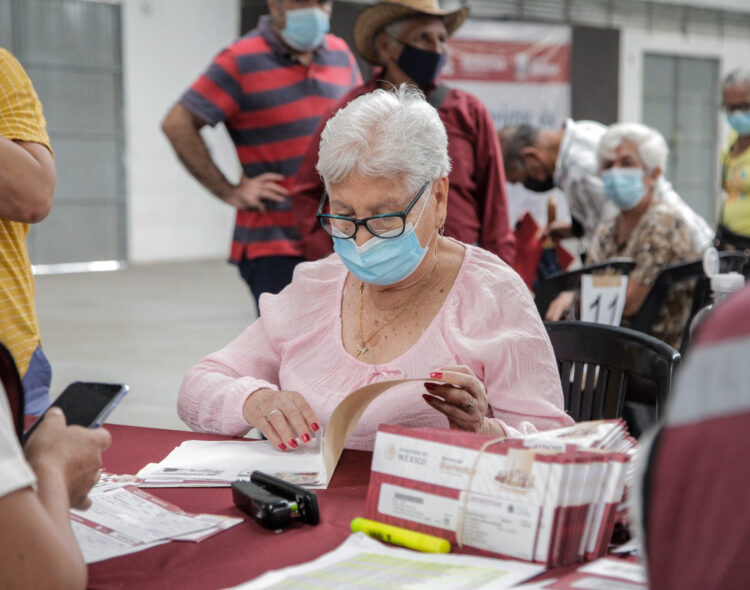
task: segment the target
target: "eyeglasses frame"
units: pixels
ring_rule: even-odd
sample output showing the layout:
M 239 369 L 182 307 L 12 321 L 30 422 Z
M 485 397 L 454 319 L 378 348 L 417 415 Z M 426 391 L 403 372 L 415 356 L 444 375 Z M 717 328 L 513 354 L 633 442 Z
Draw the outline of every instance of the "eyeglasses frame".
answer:
M 354 239 L 360 226 L 364 226 L 371 235 L 384 239 L 390 239 L 398 237 L 404 233 L 408 215 L 428 187 L 433 183 L 429 180 L 421 188 L 406 208 L 402 212 L 397 212 L 380 214 L 361 219 L 345 216 L 323 213 L 324 203 L 329 194 L 325 190 L 321 199 L 316 217 L 327 234 L 338 239 Z M 398 234 L 389 236 L 381 236 L 375 233 L 369 228 L 367 224 L 370 220 L 383 218 L 388 217 L 398 217 L 402 219 L 402 226 L 401 230 Z M 323 219 L 337 219 L 351 222 L 355 224 L 355 232 L 350 236 L 334 236 L 327 230 L 323 224 Z

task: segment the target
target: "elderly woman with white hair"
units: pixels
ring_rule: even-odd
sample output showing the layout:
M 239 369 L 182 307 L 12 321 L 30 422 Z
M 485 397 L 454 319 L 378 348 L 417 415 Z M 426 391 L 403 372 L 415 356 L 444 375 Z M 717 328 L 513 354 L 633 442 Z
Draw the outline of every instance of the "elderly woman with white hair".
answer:
M 697 258 L 699 253 L 686 222 L 677 209 L 659 196 L 668 154 L 668 146 L 659 131 L 637 123 L 622 123 L 610 126 L 601 138 L 597 148 L 597 157 L 606 195 L 619 209 L 619 215 L 600 224 L 588 251 L 587 264 L 595 264 L 617 256 L 634 258 L 635 266 L 629 277 L 623 316 L 623 325 L 638 312 L 658 274 L 665 266 Z M 651 330 L 652 335 L 679 349 L 684 328 L 690 309 L 690 287 L 675 287 L 670 291 Z M 560 320 L 568 311 L 573 300 L 573 292 L 566 292 L 557 297 L 548 308 L 546 320 Z
M 318 166 L 326 188 L 317 218 L 334 241 L 335 253 L 322 260 L 298 265 L 291 284 L 278 295 L 263 294 L 260 301 L 260 317 L 229 345 L 203 360 L 185 376 L 178 400 L 178 412 L 192 429 L 241 436 L 254 425 L 283 452 L 308 443 L 315 432 L 325 427 L 335 407 L 352 391 L 372 382 L 402 378 L 441 378 L 452 385 L 406 383 L 376 399 L 367 409 L 346 445 L 351 448 L 371 450 L 379 423 L 393 423 L 415 427 L 453 428 L 508 437 L 573 423 L 565 413 L 556 362 L 547 334 L 524 284 L 511 268 L 490 252 L 443 236 L 450 166 L 445 129 L 435 109 L 427 104 L 419 91 L 404 85 L 392 92 L 379 90 L 356 99 L 330 119 L 322 135 Z

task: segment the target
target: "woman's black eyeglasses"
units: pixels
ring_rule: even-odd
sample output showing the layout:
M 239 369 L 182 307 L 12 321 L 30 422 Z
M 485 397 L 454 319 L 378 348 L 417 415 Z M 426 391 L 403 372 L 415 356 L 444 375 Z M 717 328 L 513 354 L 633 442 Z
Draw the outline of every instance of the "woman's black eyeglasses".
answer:
M 429 180 L 422 187 L 406 208 L 400 212 L 381 214 L 361 219 L 350 217 L 323 213 L 324 206 L 328 195 L 324 191 L 316 216 L 324 230 L 330 235 L 335 238 L 350 239 L 355 237 L 358 228 L 361 224 L 374 236 L 387 239 L 397 237 L 404 233 L 407 216 L 430 184 Z

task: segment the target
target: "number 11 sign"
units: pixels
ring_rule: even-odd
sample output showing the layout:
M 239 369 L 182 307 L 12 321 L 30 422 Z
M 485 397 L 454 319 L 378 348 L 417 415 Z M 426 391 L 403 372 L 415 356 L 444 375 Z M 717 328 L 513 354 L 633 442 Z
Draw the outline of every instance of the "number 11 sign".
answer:
M 616 326 L 620 325 L 624 306 L 628 279 L 626 275 L 582 275 L 581 280 L 581 308 L 580 313 L 582 321 L 601 323 Z

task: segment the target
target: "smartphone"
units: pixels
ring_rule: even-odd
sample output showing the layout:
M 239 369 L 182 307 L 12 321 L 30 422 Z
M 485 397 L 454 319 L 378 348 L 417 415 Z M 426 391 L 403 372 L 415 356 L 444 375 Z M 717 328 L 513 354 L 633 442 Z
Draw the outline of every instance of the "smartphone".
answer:
M 128 385 L 91 382 L 75 382 L 68 385 L 65 389 L 51 405 L 61 408 L 69 425 L 78 425 L 93 428 L 99 427 L 129 390 Z M 24 444 L 45 416 L 41 416 L 24 434 L 22 440 Z

